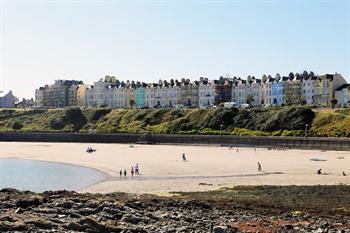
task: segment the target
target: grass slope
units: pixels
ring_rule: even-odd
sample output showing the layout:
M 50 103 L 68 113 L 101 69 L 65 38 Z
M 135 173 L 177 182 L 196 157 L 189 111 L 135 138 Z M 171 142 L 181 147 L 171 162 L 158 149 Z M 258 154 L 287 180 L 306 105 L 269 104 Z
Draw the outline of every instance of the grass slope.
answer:
M 196 109 L 176 110 L 178 109 L 143 109 L 139 110 L 131 109 L 88 109 L 84 110 L 74 109 L 40 110 L 18 110 L 4 109 L 0 110 L 0 131 L 20 131 L 53 132 L 61 131 L 68 132 L 73 128 L 75 131 L 86 132 L 90 129 L 97 129 L 98 132 L 111 133 L 142 133 L 147 131 L 151 131 L 155 133 L 164 133 L 169 134 L 173 133 L 188 134 L 220 134 L 220 128 L 222 134 L 239 135 L 254 135 L 261 136 L 265 135 L 286 136 L 303 136 L 306 124 L 310 125 L 309 136 L 342 137 L 350 137 L 350 110 L 345 109 L 339 110 L 320 110 L 314 111 L 306 106 L 291 106 L 289 107 L 249 109 L 212 109 L 208 110 Z

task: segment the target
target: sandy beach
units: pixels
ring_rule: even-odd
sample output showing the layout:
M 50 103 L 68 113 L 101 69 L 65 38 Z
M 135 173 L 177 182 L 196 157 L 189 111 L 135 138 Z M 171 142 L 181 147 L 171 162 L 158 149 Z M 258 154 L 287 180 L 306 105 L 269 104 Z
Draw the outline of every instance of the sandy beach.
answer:
M 171 191 L 201 191 L 217 189 L 221 187 L 231 187 L 235 185 L 317 185 L 350 184 L 350 152 L 309 150 L 269 150 L 265 148 L 237 148 L 230 149 L 223 147 L 168 145 L 141 145 L 115 144 L 58 143 L 38 143 L 0 142 L 0 158 L 17 158 L 65 163 L 97 169 L 107 174 L 106 180 L 80 191 L 105 193 L 118 191 L 136 193 L 152 193 L 165 194 Z M 130 178 L 130 169 L 138 162 L 141 175 Z M 127 178 L 119 178 L 119 171 L 125 169 L 129 170 Z M 95 148 L 96 152 L 91 154 L 85 153 L 88 146 Z M 321 169 L 329 175 L 316 175 L 317 169 Z M 257 162 L 262 164 L 262 172 L 257 171 Z M 186 154 L 188 161 L 184 162 L 181 158 L 182 153 Z M 310 158 L 319 158 L 327 161 L 311 161 Z M 343 171 L 349 176 L 342 176 Z M 341 155 L 345 159 L 338 159 Z

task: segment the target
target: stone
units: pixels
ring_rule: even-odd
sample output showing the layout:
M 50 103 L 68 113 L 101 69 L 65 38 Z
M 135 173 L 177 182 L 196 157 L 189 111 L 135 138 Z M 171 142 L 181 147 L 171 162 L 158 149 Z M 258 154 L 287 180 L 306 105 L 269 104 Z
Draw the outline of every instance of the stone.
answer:
M 68 230 L 77 231 L 83 231 L 87 228 L 86 227 L 74 222 L 72 222 L 68 224 L 64 224 L 63 227 Z
M 21 199 L 17 200 L 15 204 L 17 206 L 15 207 L 29 208 L 27 207 L 37 206 L 41 204 L 42 202 L 42 200 L 36 197 L 30 197 L 26 199 Z

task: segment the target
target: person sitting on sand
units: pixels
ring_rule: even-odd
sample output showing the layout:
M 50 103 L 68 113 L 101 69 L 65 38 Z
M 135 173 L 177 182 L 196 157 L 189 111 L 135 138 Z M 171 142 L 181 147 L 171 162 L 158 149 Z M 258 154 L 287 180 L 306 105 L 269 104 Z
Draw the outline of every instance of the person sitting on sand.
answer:
M 343 173 L 343 176 L 347 176 L 345 172 L 343 171 L 342 175 Z
M 261 162 L 256 163 L 258 164 L 258 172 L 261 172 L 262 171 L 262 167 L 260 163 Z
M 322 175 L 322 169 L 319 169 L 317 172 L 318 175 Z
M 183 161 L 187 161 L 187 159 L 185 153 L 182 154 L 182 159 Z

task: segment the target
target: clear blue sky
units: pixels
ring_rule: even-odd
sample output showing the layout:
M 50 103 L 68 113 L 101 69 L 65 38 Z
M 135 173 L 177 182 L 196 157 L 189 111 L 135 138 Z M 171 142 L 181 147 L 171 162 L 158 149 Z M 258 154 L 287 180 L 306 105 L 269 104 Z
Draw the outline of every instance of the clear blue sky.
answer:
M 326 1 L 149 1 L 49 1 L 30 1 L 0 0 L 0 60 L 1 89 L 6 90 L 12 89 L 18 97 L 33 97 L 35 88 L 48 83 L 52 83 L 55 79 L 80 79 L 87 83 L 91 83 L 106 75 L 113 75 L 122 80 L 157 81 L 158 79 L 185 78 L 197 79 L 200 75 L 212 79 L 228 74 L 244 77 L 250 74 L 260 77 L 264 74 L 299 72 L 311 70 L 318 74 L 339 72 L 350 81 L 350 0 Z

